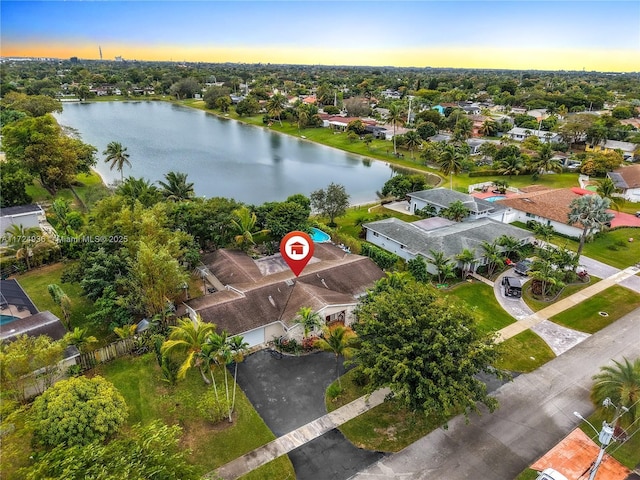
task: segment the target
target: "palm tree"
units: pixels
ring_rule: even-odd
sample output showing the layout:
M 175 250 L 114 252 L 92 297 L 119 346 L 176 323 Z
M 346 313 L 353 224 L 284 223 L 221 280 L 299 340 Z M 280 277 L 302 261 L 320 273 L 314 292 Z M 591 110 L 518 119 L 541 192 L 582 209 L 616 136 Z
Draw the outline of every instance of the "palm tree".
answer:
M 210 346 L 214 356 L 215 364 L 221 366 L 223 370 L 225 383 L 225 395 L 228 412 L 228 416 L 229 422 L 232 422 L 232 415 L 231 404 L 229 396 L 228 376 L 227 365 L 232 362 L 232 355 L 230 346 L 228 342 L 228 336 L 226 330 L 219 334 L 214 331 L 207 336 L 206 345 Z
M 388 107 L 387 121 L 391 122 L 393 129 L 393 141 L 394 155 L 397 155 L 396 140 L 396 126 L 404 123 L 404 111 L 402 107 L 397 103 L 393 103 Z
M 497 170 L 499 174 L 505 175 L 509 175 L 510 180 L 513 175 L 519 175 L 524 168 L 524 164 L 521 157 L 513 155 L 510 155 L 505 158 L 499 161 L 497 165 Z
M 120 195 L 126 199 L 128 204 L 133 208 L 136 201 L 140 201 L 143 206 L 148 207 L 152 206 L 160 200 L 161 196 L 159 189 L 147 180 L 140 178 L 138 179 L 130 176 L 118 186 L 115 194 Z
M 594 381 L 591 391 L 591 399 L 598 408 L 602 410 L 606 398 L 609 398 L 611 402 L 619 408 L 625 407 L 628 410 L 618 417 L 617 426 L 628 426 L 634 423 L 640 416 L 640 358 L 636 358 L 633 362 L 626 358 L 620 362 L 613 360 L 614 366 L 607 366 L 601 367 L 601 372 L 592 377 Z
M 63 291 L 59 285 L 55 284 L 49 284 L 47 288 L 50 295 L 55 304 L 61 308 L 63 317 L 67 328 L 69 331 L 71 327 L 70 321 L 71 309 L 71 301 L 67 294 Z
M 355 332 L 349 327 L 344 326 L 339 323 L 331 327 L 323 326 L 323 338 L 317 340 L 315 345 L 323 351 L 331 352 L 335 355 L 336 361 L 336 373 L 339 385 L 341 386 L 339 371 L 339 360 L 341 356 L 345 359 L 351 358 L 355 350 L 353 346 L 353 341 L 357 336 Z
M 462 169 L 462 165 L 463 155 L 451 144 L 447 144 L 444 148 L 438 161 L 439 166 L 445 175 L 450 175 L 451 179 L 451 190 L 452 188 L 452 178 L 453 174 L 459 174 Z
M 405 143 L 407 147 L 410 151 L 412 160 L 414 159 L 414 149 L 418 148 L 422 143 L 422 139 L 418 133 L 414 130 L 409 130 L 405 135 Z
M 583 227 L 577 252 L 578 256 L 580 256 L 584 246 L 587 236 L 594 230 L 602 227 L 613 219 L 614 215 L 606 212 L 610 205 L 610 200 L 607 198 L 603 198 L 596 194 L 591 195 L 584 195 L 573 200 L 569 205 L 570 209 L 568 216 L 568 222 L 570 225 L 579 224 Z
M 187 182 L 187 174 L 185 173 L 171 171 L 165 174 L 166 183 L 162 181 L 157 181 L 162 188 L 161 193 L 168 200 L 179 201 L 192 199 L 195 194 L 193 183 Z
M 43 235 L 41 231 L 38 227 L 24 227 L 20 224 L 13 224 L 4 232 L 7 236 L 7 242 L 10 247 L 10 249 L 15 255 L 16 259 L 24 259 L 26 264 L 27 270 L 30 270 L 30 257 L 33 256 L 33 248 L 39 235 Z
M 75 327 L 73 331 L 69 332 L 64 336 L 64 340 L 68 345 L 72 345 L 76 346 L 81 353 L 85 352 L 87 347 L 92 344 L 98 341 L 95 336 L 91 336 L 87 335 L 88 329 L 84 328 Z
M 471 119 L 466 116 L 461 116 L 457 121 L 453 133 L 453 137 L 456 141 L 463 142 L 470 137 L 473 131 L 473 123 Z
M 463 251 L 456 255 L 456 260 L 462 263 L 462 278 L 465 279 L 471 271 L 471 266 L 475 259 L 475 251 L 464 248 Z
M 496 121 L 492 119 L 486 119 L 483 123 L 479 130 L 479 134 L 480 133 L 484 136 L 495 136 L 498 130 L 498 125 Z
M 281 115 L 285 108 L 286 99 L 283 95 L 279 94 L 275 94 L 268 100 L 266 104 L 266 108 L 268 115 L 272 118 L 276 117 L 282 127 Z
M 496 241 L 491 243 L 484 241 L 480 244 L 484 251 L 484 255 L 487 261 L 487 273 L 488 277 L 492 276 L 496 268 L 503 265 L 502 254 L 501 249 Z
M 519 258 L 522 245 L 518 239 L 512 236 L 502 235 L 497 240 L 497 244 L 504 249 L 505 254 L 509 259 L 513 256 L 516 261 Z
M 243 251 L 247 251 L 251 246 L 255 245 L 253 237 L 254 234 L 264 233 L 268 230 L 261 230 L 257 231 L 255 226 L 257 222 L 257 218 L 256 214 L 250 211 L 245 205 L 240 208 L 232 211 L 231 225 L 235 235 L 234 239 L 236 243 Z
M 121 174 L 121 181 L 123 181 L 123 169 L 125 165 L 131 168 L 131 164 L 129 160 L 129 155 L 127 152 L 127 148 L 118 142 L 113 141 L 108 144 L 106 149 L 103 153 L 104 156 L 106 154 L 105 163 L 111 162 L 110 169 L 111 171 L 115 167 Z
M 234 364 L 234 382 L 231 406 L 231 411 L 233 412 L 235 408 L 236 393 L 238 364 L 242 362 L 245 356 L 248 351 L 249 344 L 245 342 L 242 336 L 237 335 L 230 338 L 228 342 Z
M 178 372 L 178 378 L 184 378 L 188 370 L 193 367 L 197 366 L 205 383 L 210 384 L 209 380 L 205 375 L 202 366 L 202 361 L 199 356 L 208 337 L 211 333 L 215 332 L 215 324 L 202 321 L 201 317 L 197 315 L 196 320 L 192 321 L 189 317 L 179 320 L 178 325 L 170 327 L 170 334 L 167 340 L 162 344 L 161 351 L 162 355 L 178 352 L 187 354 Z
M 533 167 L 537 173 L 541 175 L 549 171 L 560 172 L 563 170 L 559 160 L 553 158 L 554 152 L 549 143 L 546 143 L 541 145 L 533 162 Z
M 440 214 L 443 217 L 456 222 L 461 222 L 469 215 L 470 211 L 461 201 L 458 200 L 453 202 L 446 208 L 441 211 Z
M 128 324 L 121 327 L 115 327 L 113 330 L 116 335 L 121 339 L 131 338 L 135 335 L 137 326 L 136 324 Z
M 540 282 L 541 286 L 541 294 L 543 298 L 546 298 L 549 286 L 556 285 L 560 283 L 556 276 L 556 272 L 551 262 L 546 260 L 538 259 L 533 264 L 528 274 L 534 281 Z
M 429 250 L 430 256 L 427 260 L 427 262 L 435 267 L 437 273 L 438 279 L 438 283 L 442 284 L 446 278 L 453 276 L 453 270 L 454 266 L 449 257 L 446 257 L 443 251 L 437 251 L 432 249 Z
M 597 182 L 597 188 L 596 192 L 603 198 L 606 198 L 610 200 L 612 206 L 616 211 L 620 211 L 620 208 L 625 205 L 625 200 L 623 197 L 615 195 L 619 191 L 615 184 L 611 178 L 607 176 L 604 179 Z
M 303 327 L 304 331 L 304 338 L 307 338 L 310 332 L 321 325 L 322 321 L 321 316 L 310 307 L 302 307 L 298 310 L 297 315 L 300 319 L 300 323 Z
M 535 236 L 543 241 L 543 242 L 548 243 L 554 235 L 555 231 L 552 225 L 546 225 L 539 222 L 535 222 L 533 229 Z

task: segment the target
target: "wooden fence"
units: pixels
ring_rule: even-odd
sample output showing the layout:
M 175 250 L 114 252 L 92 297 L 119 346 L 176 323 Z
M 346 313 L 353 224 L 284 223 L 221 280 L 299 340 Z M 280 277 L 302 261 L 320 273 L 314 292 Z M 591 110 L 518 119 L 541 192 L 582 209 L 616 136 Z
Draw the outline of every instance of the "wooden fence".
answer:
M 135 346 L 135 341 L 133 337 L 122 339 L 117 341 L 99 349 L 89 352 L 81 354 L 77 359 L 77 364 L 81 366 L 82 370 L 87 370 L 93 368 L 96 364 L 105 363 L 132 352 Z

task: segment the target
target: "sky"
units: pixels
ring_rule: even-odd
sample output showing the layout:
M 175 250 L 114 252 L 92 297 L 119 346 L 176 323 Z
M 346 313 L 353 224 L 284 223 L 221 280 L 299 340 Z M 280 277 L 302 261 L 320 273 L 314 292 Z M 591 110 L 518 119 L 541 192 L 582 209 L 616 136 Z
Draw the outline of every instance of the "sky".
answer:
M 518 0 L 486 1 L 392 1 L 388 0 L 324 1 L 220 1 L 210 0 L 188 1 L 155 0 L 123 1 L 25 1 L 1 0 L 0 5 L 0 56 L 100 59 L 99 46 L 105 59 L 148 60 L 253 63 L 394 66 L 561 70 L 640 71 L 640 1 L 553 0 L 523 1 Z

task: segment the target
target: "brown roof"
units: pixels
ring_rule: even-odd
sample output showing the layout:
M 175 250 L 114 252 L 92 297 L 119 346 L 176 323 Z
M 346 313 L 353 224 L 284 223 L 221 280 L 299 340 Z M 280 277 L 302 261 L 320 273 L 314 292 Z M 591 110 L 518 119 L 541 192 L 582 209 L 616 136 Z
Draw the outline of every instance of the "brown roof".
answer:
M 527 186 L 519 188 L 520 192 L 526 193 L 530 193 L 544 191 L 551 190 L 551 188 L 546 186 L 540 185 L 529 185 L 531 186 Z
M 302 307 L 310 307 L 316 311 L 329 305 L 355 304 L 360 296 L 379 279 L 385 275 L 369 258 L 356 255 L 346 255 L 341 250 L 329 245 L 317 244 L 315 253 L 325 258 L 318 262 L 307 266 L 302 276 L 296 278 L 291 271 L 284 271 L 266 276 L 256 282 L 229 285 L 230 290 L 215 293 L 186 302 L 192 308 L 198 312 L 204 321 L 215 323 L 220 330 L 225 330 L 231 335 L 245 332 L 276 321 L 281 321 L 287 324 L 294 323 L 297 311 Z M 181 314 L 186 310 L 183 306 L 177 313 Z
M 209 270 L 224 284 L 238 284 L 256 282 L 262 278 L 262 274 L 252 258 L 247 255 L 243 252 L 238 250 L 219 249 L 205 257 L 203 260 Z
M 635 165 L 631 166 L 623 166 L 613 171 L 622 176 L 629 188 L 636 188 L 640 187 L 640 165 Z
M 518 210 L 563 223 L 567 223 L 570 209 L 569 206 L 572 201 L 581 196 L 571 191 L 571 189 L 560 189 L 548 190 L 549 189 L 519 195 L 501 200 L 499 204 Z

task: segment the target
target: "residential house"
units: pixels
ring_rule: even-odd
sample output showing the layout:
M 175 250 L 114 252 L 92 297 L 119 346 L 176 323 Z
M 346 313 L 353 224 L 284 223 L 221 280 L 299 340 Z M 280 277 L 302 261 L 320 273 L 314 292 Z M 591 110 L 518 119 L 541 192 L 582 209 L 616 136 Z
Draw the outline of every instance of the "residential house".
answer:
M 358 120 L 362 121 L 364 125 L 375 125 L 375 120 L 371 119 L 365 119 L 358 117 L 334 116 L 328 116 L 326 117 L 322 116 L 323 122 L 323 127 L 332 129 L 338 131 L 346 131 L 348 124 L 352 121 Z
M 570 188 L 560 189 L 550 189 L 546 187 L 533 186 L 529 189 L 525 188 L 521 189 L 522 193 L 516 196 L 503 199 L 496 202 L 507 209 L 503 215 L 503 221 L 507 223 L 518 221 L 526 223 L 531 220 L 547 225 L 551 225 L 558 233 L 572 237 L 579 237 L 582 232 L 582 226 L 578 224 L 571 225 L 567 224 L 570 205 L 573 200 L 580 197 L 583 192 L 579 193 Z
M 500 217 L 503 207 L 496 203 L 476 198 L 470 195 L 440 187 L 432 189 L 415 192 L 408 194 L 410 201 L 409 211 L 413 213 L 428 206 L 435 208 L 436 214 L 449 207 L 453 202 L 460 201 L 470 212 L 468 220 L 475 220 L 487 217 Z
M 477 105 L 464 105 L 460 107 L 463 111 L 469 115 L 480 115 L 481 113 L 481 107 Z
M 392 217 L 387 219 L 363 224 L 366 234 L 367 241 L 397 255 L 406 260 L 412 260 L 421 255 L 427 262 L 433 259 L 431 251 L 443 252 L 445 256 L 455 261 L 455 256 L 467 249 L 475 253 L 475 258 L 470 267 L 474 272 L 479 266 L 487 263 L 482 246 L 483 242 L 492 243 L 504 235 L 516 238 L 524 245 L 533 241 L 533 234 L 526 230 L 488 218 L 484 218 L 471 222 L 456 223 L 437 217 L 410 223 Z M 433 265 L 428 264 L 427 268 L 430 274 L 438 273 Z M 459 267 L 464 267 L 457 262 Z
M 635 165 L 631 166 L 624 166 L 617 169 L 612 172 L 608 172 L 607 175 L 615 184 L 616 188 L 620 190 L 623 197 L 627 200 L 633 202 L 640 202 L 640 165 Z
M 327 243 L 315 244 L 314 255 L 300 276 L 296 278 L 279 254 L 260 260 L 255 261 L 243 252 L 221 249 L 206 258 L 207 268 L 225 288 L 219 291 L 186 302 L 178 308 L 178 314 L 187 314 L 193 319 L 198 313 L 204 321 L 215 323 L 219 330 L 224 330 L 231 335 L 241 335 L 250 346 L 260 346 L 281 337 L 300 339 L 304 330 L 297 320 L 297 312 L 303 307 L 310 307 L 326 322 L 341 321 L 348 325 L 353 322 L 353 313 L 359 298 L 385 274 L 367 257 L 345 253 L 342 249 Z
M 506 133 L 512 139 L 517 141 L 521 141 L 525 140 L 528 136 L 534 136 L 538 137 L 541 141 L 546 142 L 561 142 L 561 137 L 559 133 L 540 130 L 534 130 L 518 127 L 514 127 Z
M 6 231 L 11 228 L 12 225 L 20 225 L 25 228 L 37 227 L 40 228 L 41 223 L 45 221 L 45 212 L 39 205 L 35 204 L 25 205 L 1 208 L 0 209 L 0 235 L 3 239 Z
M 622 152 L 623 157 L 625 161 L 633 161 L 634 156 L 634 152 L 639 146 L 630 142 L 611 140 L 606 140 L 605 144 L 598 144 L 596 145 L 587 143 L 585 146 L 585 151 L 590 152 L 611 152 L 618 151 Z

